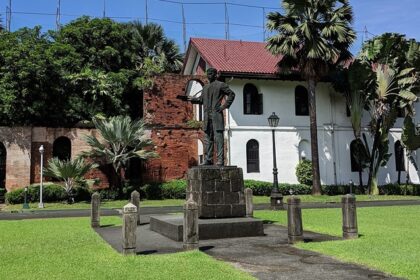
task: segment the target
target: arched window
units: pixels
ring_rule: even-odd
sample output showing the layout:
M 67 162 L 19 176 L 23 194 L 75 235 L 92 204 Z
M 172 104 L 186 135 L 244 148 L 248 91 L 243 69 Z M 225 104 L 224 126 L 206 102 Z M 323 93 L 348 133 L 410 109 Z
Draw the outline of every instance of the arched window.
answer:
M 310 144 L 308 140 L 301 140 L 298 147 L 299 153 L 299 159 L 302 160 L 311 160 L 311 153 Z
M 262 94 L 259 94 L 257 89 L 255 85 L 249 83 L 244 86 L 243 95 L 244 114 L 249 114 L 258 115 L 263 113 L 263 107 Z
M 187 82 L 186 92 L 186 96 L 197 98 L 200 97 L 202 92 L 203 86 L 201 82 L 197 80 L 191 80 Z M 199 104 L 194 104 L 194 119 L 197 121 L 203 121 L 203 105 Z
M 53 157 L 56 157 L 61 160 L 69 160 L 71 157 L 71 142 L 69 138 L 63 136 L 56 139 L 53 144 Z
M 203 144 L 201 140 L 199 138 L 197 141 L 198 152 L 197 150 L 198 154 L 198 163 L 200 164 L 204 163 L 204 153 Z
M 247 167 L 247 173 L 256 173 L 260 172 L 259 163 L 259 142 L 253 139 L 247 142 L 246 147 Z
M 308 116 L 309 114 L 308 94 L 308 92 L 306 88 L 300 85 L 295 88 L 295 114 L 298 116 Z
M 396 170 L 397 172 L 405 171 L 404 156 L 404 149 L 400 141 L 396 141 L 394 145 L 395 162 Z
M 6 170 L 6 162 L 7 152 L 5 146 L 0 141 L 0 188 L 5 188 Z

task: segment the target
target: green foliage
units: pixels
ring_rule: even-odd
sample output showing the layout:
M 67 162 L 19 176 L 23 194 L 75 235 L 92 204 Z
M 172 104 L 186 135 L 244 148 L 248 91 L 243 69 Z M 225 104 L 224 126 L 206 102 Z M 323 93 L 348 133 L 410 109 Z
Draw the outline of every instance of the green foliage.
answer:
M 43 187 L 43 202 L 59 202 L 64 201 L 68 198 L 67 194 L 62 185 L 54 184 L 50 183 L 46 183 Z M 16 204 L 23 203 L 24 199 L 24 188 L 20 188 L 6 193 L 6 202 L 10 204 Z M 33 184 L 28 187 L 28 193 L 27 197 L 29 202 L 39 202 L 39 196 L 40 188 L 39 184 Z M 76 201 L 83 201 L 90 200 L 90 192 L 87 188 L 81 187 L 76 187 L 74 193 L 74 197 Z
M 69 199 L 69 203 L 73 198 L 73 191 L 77 186 L 81 187 L 86 185 L 88 183 L 84 177 L 86 173 L 95 168 L 99 165 L 92 163 L 87 163 L 81 158 L 70 160 L 61 160 L 57 158 L 53 158 L 49 160 L 46 168 L 44 168 L 44 176 L 54 178 L 60 181 L 63 181 L 64 183 L 63 187 Z
M 142 25 L 142 29 L 150 29 L 150 32 L 139 32 L 137 27 L 130 24 L 118 23 L 108 18 L 97 18 L 81 17 L 65 25 L 58 31 L 41 32 L 41 27 L 19 29 L 14 32 L 0 32 L 0 125 L 34 125 L 57 126 L 73 126 L 78 122 L 90 120 L 97 115 L 113 116 L 123 114 L 137 119 L 140 115 L 141 99 L 142 90 L 153 85 L 153 75 L 160 73 L 164 70 L 180 70 L 179 50 L 173 41 L 169 40 L 164 36 L 162 28 L 156 24 Z
M 162 184 L 162 195 L 164 198 L 175 199 L 185 199 L 186 197 L 186 189 L 187 185 L 186 180 L 172 180 L 170 181 Z
M 407 116 L 404 121 L 403 133 L 402 134 L 401 139 L 404 145 L 408 150 L 412 151 L 416 150 L 420 148 L 420 135 L 416 135 L 416 129 L 412 119 L 410 116 Z
M 195 128 L 197 129 L 202 127 L 203 123 L 202 121 L 198 121 L 193 119 L 189 120 L 188 120 L 186 125 L 191 128 Z
M 121 174 L 121 171 L 126 169 L 127 164 L 131 158 L 147 159 L 157 157 L 156 153 L 147 149 L 152 143 L 150 136 L 146 133 L 143 120 L 132 121 L 128 116 L 117 116 L 106 120 L 92 119 L 95 126 L 100 135 L 100 139 L 93 135 L 86 135 L 85 140 L 92 150 L 83 152 L 81 156 L 90 158 L 101 164 L 111 164 L 115 173 L 115 175 L 118 181 L 114 182 L 114 187 L 123 188 L 124 179 Z
M 0 188 L 0 203 L 3 203 L 5 199 L 5 195 L 6 191 L 5 188 Z
M 307 160 L 301 160 L 296 167 L 296 176 L 299 183 L 306 185 L 312 185 L 313 176 L 312 173 L 312 165 L 311 161 Z
M 253 195 L 261 196 L 262 195 L 269 196 L 273 187 L 273 183 L 272 182 L 268 182 L 253 180 L 244 180 L 244 188 L 248 188 L 252 189 L 253 193 Z M 295 184 L 279 183 L 278 186 L 280 193 L 284 195 L 289 195 L 291 190 L 294 194 L 310 194 L 311 192 L 311 186 L 300 184 Z

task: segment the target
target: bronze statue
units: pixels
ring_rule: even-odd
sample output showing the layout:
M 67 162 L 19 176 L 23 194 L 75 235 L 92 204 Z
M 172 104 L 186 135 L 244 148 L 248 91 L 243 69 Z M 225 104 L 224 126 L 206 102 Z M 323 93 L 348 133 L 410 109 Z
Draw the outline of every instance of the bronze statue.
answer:
M 197 98 L 189 97 L 186 99 L 194 104 L 202 104 L 204 116 L 203 123 L 203 130 L 206 136 L 204 141 L 205 155 L 205 159 L 203 165 L 213 165 L 213 150 L 214 142 L 216 142 L 216 147 L 217 159 L 216 166 L 224 166 L 224 121 L 223 110 L 230 107 L 235 97 L 234 92 L 230 89 L 226 83 L 217 80 L 217 70 L 213 68 L 209 68 L 206 73 L 209 81 L 203 88 L 201 96 Z M 226 95 L 227 97 L 223 104 L 221 103 Z

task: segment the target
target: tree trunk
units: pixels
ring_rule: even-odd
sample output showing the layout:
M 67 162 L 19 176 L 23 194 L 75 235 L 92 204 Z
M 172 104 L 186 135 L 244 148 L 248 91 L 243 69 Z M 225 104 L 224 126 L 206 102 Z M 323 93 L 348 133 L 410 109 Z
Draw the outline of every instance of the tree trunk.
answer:
M 311 145 L 312 166 L 313 184 L 312 191 L 312 195 L 321 195 L 321 188 L 319 166 L 318 140 L 317 137 L 317 129 L 316 106 L 316 100 L 315 96 L 316 82 L 313 80 L 308 80 L 309 92 L 309 109 L 310 123 Z
M 359 170 L 358 174 L 359 172 L 359 182 L 360 190 L 363 190 L 363 175 L 362 177 L 363 171 L 361 170 Z
M 379 169 L 379 168 L 375 167 L 375 159 L 376 156 L 380 139 L 380 127 L 382 123 L 382 117 L 377 120 L 375 132 L 374 142 L 372 147 L 370 164 L 369 168 L 368 187 L 368 191 L 367 189 L 368 194 L 374 194 L 378 192 L 377 179 L 377 173 Z M 377 165 L 379 163 L 377 162 L 376 162 Z

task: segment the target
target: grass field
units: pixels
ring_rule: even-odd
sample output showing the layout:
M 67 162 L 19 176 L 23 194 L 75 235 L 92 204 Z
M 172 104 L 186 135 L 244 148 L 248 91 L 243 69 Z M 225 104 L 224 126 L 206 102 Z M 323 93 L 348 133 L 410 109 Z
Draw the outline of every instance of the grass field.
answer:
M 87 218 L 69 218 L 63 219 L 26 220 L 16 221 L 0 221 L 0 250 L 3 260 L 0 264 L 0 279 L 110 279 L 114 280 L 121 279 L 176 279 L 201 279 L 253 279 L 252 277 L 235 269 L 230 265 L 214 259 L 198 251 L 164 255 L 133 256 L 125 257 L 116 252 L 107 244 L 91 229 Z M 103 217 L 101 223 L 106 224 L 119 224 L 122 219 L 114 217 Z
M 90 202 L 79 202 L 71 205 L 64 203 L 45 203 L 45 209 L 38 209 L 38 203 L 30 203 L 31 210 L 47 210 L 70 209 L 90 209 Z M 394 200 L 420 200 L 420 196 L 405 196 L 393 195 L 387 196 L 383 195 L 379 196 L 361 195 L 357 195 L 357 201 L 371 201 Z M 182 199 L 165 199 L 163 200 L 147 200 L 141 201 L 141 207 L 153 207 L 176 206 L 181 206 L 186 201 Z M 325 195 L 321 196 L 304 195 L 300 195 L 301 200 L 303 203 L 308 202 L 331 203 L 341 201 L 341 195 L 335 196 L 329 196 Z M 104 201 L 100 204 L 102 208 L 122 208 L 127 202 L 127 200 L 116 200 L 114 201 Z M 253 200 L 254 204 L 258 204 L 269 203 L 270 198 L 266 196 L 254 196 Z M 2 211 L 13 211 L 22 209 L 22 204 L 18 204 L 14 205 L 6 205 Z M 285 196 L 283 201 L 287 202 L 287 196 Z
M 399 207 L 383 207 L 357 208 L 359 233 L 361 236 L 358 240 L 335 241 L 316 243 L 300 243 L 295 246 L 299 248 L 310 250 L 333 256 L 339 259 L 365 265 L 389 273 L 393 275 L 410 279 L 420 279 L 420 206 L 403 206 Z M 332 235 L 341 236 L 341 209 L 303 209 L 303 229 Z M 270 220 L 283 225 L 287 224 L 285 211 L 278 212 L 268 211 L 256 211 L 254 216 L 266 220 Z

